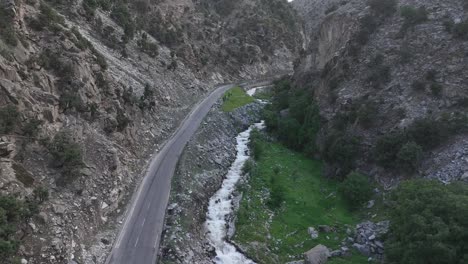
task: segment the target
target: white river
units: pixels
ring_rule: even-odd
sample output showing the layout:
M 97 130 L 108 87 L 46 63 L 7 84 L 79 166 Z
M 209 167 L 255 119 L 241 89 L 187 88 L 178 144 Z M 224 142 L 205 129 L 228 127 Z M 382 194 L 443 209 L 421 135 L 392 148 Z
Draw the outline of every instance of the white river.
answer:
M 228 224 L 226 218 L 233 213 L 233 209 L 232 194 L 236 186 L 242 175 L 242 168 L 245 162 L 250 158 L 248 146 L 251 131 L 255 128 L 260 129 L 264 129 L 264 122 L 262 121 L 251 126 L 245 131 L 241 133 L 237 136 L 237 155 L 235 160 L 232 164 L 221 187 L 210 199 L 205 226 L 207 230 L 207 238 L 214 247 L 216 251 L 216 256 L 214 260 L 217 264 L 252 264 L 256 263 L 249 259 L 241 253 L 237 251 L 236 247 L 226 241 Z

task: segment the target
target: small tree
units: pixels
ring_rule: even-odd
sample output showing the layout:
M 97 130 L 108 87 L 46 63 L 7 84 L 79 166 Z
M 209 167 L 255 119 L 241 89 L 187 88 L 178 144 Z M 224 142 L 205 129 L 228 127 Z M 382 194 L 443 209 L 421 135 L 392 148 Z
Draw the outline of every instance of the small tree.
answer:
M 34 199 L 40 202 L 41 203 L 48 200 L 49 197 L 49 193 L 46 187 L 41 186 L 34 189 L 33 194 Z
M 356 209 L 371 198 L 373 190 L 367 176 L 356 172 L 351 172 L 346 178 L 339 187 L 339 191 L 346 200 L 351 209 Z

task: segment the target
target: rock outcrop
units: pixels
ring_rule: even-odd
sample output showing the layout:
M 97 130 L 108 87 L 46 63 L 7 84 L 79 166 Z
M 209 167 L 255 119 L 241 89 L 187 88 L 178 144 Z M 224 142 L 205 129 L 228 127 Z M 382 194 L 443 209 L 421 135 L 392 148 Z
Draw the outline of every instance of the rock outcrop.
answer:
M 465 150 L 466 146 L 466 101 L 468 97 L 466 86 L 468 82 L 467 65 L 464 56 L 468 47 L 465 33 L 455 33 L 466 24 L 467 12 L 462 0 L 438 1 L 400 0 L 394 7 L 383 9 L 368 6 L 368 1 L 353 0 L 345 1 L 297 1 L 292 3 L 304 19 L 309 41 L 306 51 L 296 63 L 294 81 L 298 87 L 309 88 L 315 99 L 326 122 L 318 141 L 322 151 L 327 151 L 327 144 L 333 144 L 334 140 L 356 139 L 359 143 L 355 150 L 355 158 L 350 159 L 351 168 L 367 173 L 387 187 L 394 186 L 400 179 L 415 175 L 447 181 L 457 181 L 467 170 Z M 325 170 L 329 176 L 341 176 L 351 169 L 326 159 L 327 166 Z M 418 131 L 407 139 L 399 143 L 390 135 L 403 135 L 406 131 Z M 424 124 L 436 123 L 440 131 L 420 128 Z M 393 153 L 383 140 L 392 141 L 396 149 Z M 413 158 L 402 156 L 412 146 Z M 380 155 L 376 145 L 387 149 L 380 151 L 391 156 Z M 426 140 L 423 131 L 434 138 Z M 381 1 L 372 1 L 378 5 Z M 421 16 L 416 21 L 415 16 Z

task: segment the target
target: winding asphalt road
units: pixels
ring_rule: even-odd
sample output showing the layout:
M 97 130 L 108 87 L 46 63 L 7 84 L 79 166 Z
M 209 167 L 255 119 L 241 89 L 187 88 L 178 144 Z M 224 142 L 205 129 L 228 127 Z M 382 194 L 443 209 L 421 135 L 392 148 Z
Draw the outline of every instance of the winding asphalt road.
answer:
M 128 209 L 126 219 L 115 242 L 112 250 L 106 261 L 107 264 L 156 264 L 160 240 L 163 228 L 166 209 L 169 198 L 172 177 L 174 173 L 177 162 L 186 144 L 198 128 L 202 121 L 216 101 L 229 89 L 235 85 L 223 85 L 214 90 L 211 94 L 194 108 L 192 112 L 186 117 L 176 132 L 152 161 L 146 174 L 136 193 L 133 195 L 131 203 Z

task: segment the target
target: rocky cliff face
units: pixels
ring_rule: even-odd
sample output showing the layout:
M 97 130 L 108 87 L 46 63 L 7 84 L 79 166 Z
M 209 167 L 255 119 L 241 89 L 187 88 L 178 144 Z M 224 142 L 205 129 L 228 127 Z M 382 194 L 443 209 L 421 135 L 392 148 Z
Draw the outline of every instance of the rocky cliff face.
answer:
M 292 67 L 291 62 L 302 42 L 294 12 L 282 1 L 245 0 L 241 1 L 194 1 L 188 0 L 166 1 L 116 1 L 100 0 L 70 1 L 2 0 L 0 6 L 0 192 L 3 195 L 13 194 L 22 199 L 32 196 L 35 189 L 42 187 L 49 191 L 49 199 L 41 204 L 38 215 L 26 220 L 16 237 L 21 238 L 21 245 L 17 255 L 30 263 L 67 263 L 71 258 L 81 263 L 102 263 L 113 239 L 122 210 L 152 155 L 172 132 L 191 107 L 218 83 L 290 71 Z
M 329 175 L 341 175 L 351 169 L 359 169 L 389 184 L 395 179 L 416 175 L 448 181 L 461 179 L 468 172 L 466 137 L 466 101 L 468 97 L 467 85 L 468 81 L 466 55 L 468 48 L 466 24 L 467 14 L 466 1 L 455 0 L 443 1 L 424 1 L 412 0 L 390 1 L 379 0 L 363 1 L 307 1 L 297 0 L 292 3 L 304 18 L 309 41 L 306 53 L 296 64 L 295 81 L 298 87 L 309 87 L 327 123 L 319 140 L 323 156 L 331 156 L 338 149 L 337 145 L 349 146 L 338 151 L 343 153 L 341 165 L 331 159 L 327 159 Z

